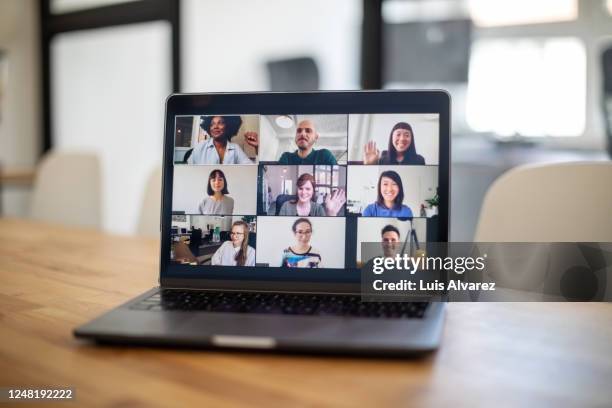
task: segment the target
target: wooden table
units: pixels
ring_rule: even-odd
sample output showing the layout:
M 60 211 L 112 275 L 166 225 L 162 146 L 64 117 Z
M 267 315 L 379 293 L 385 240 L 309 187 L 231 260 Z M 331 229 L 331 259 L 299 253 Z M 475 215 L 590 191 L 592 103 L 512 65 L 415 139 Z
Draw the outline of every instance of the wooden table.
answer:
M 30 186 L 33 184 L 35 177 L 35 169 L 27 168 L 18 168 L 12 169 L 0 168 L 0 185 Z
M 77 402 L 56 404 L 60 406 L 148 407 L 193 406 L 370 406 L 550 406 L 612 406 L 612 304 L 514 303 L 450 304 L 442 347 L 438 352 L 421 359 L 378 359 L 280 355 L 254 353 L 96 346 L 73 338 L 71 331 L 76 326 L 154 286 L 157 278 L 158 242 L 154 240 L 112 236 L 93 231 L 72 229 L 19 220 L 0 219 L 0 386 L 70 386 L 75 388 Z

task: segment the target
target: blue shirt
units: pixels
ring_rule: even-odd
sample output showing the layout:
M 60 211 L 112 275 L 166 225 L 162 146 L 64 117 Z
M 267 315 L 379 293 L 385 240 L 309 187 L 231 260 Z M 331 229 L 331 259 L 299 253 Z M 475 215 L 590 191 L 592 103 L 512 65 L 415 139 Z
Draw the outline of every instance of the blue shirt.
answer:
M 191 155 L 188 160 L 188 164 L 220 164 L 220 158 L 213 143 L 213 139 L 209 138 L 206 142 L 198 144 L 194 147 Z M 236 143 L 227 142 L 226 149 L 222 164 L 253 164 L 253 162 Z
M 409 207 L 405 205 L 401 205 L 401 207 L 395 207 L 390 209 L 376 202 L 369 205 L 365 208 L 362 214 L 363 216 L 374 217 L 406 217 L 408 218 L 413 217 L 413 213 Z

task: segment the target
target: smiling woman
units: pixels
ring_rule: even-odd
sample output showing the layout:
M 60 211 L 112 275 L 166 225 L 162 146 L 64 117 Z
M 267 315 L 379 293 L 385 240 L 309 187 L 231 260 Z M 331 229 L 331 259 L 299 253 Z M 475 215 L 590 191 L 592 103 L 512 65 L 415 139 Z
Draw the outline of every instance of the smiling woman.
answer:
M 220 169 L 214 169 L 209 176 L 207 186 L 207 192 L 208 196 L 199 204 L 199 212 L 204 215 L 231 215 L 234 207 L 234 200 L 228 196 L 229 192 L 225 175 Z
M 319 250 L 314 248 L 311 244 L 313 229 L 311 221 L 306 218 L 299 218 L 293 223 L 292 228 L 295 237 L 295 241 L 294 245 L 290 246 L 283 250 L 282 259 L 282 266 L 297 268 L 317 268 L 321 262 L 322 258 Z
M 390 133 L 388 143 L 388 149 L 380 153 L 376 147 L 376 143 L 372 141 L 368 142 L 364 148 L 364 164 L 400 164 L 425 165 L 425 160 L 422 155 L 417 154 L 414 133 L 411 125 L 405 122 L 399 122 L 394 125 Z
M 238 266 L 255 266 L 255 251 L 252 247 L 248 245 L 249 227 L 247 223 L 241 220 L 233 222 L 230 234 L 230 240 L 223 243 L 220 248 L 216 251 L 211 260 L 211 265 Z
M 243 122 L 240 116 L 202 116 L 201 129 L 211 137 L 204 142 L 195 145 L 187 161 L 188 164 L 251 164 L 252 160 L 248 157 L 239 145 L 230 141 L 233 137 L 237 135 L 241 127 Z M 246 143 L 257 151 L 259 144 L 259 137 L 257 131 L 247 131 L 244 135 Z
M 409 207 L 403 204 L 404 195 L 404 191 L 401 178 L 397 172 L 389 170 L 382 173 L 379 178 L 378 185 L 378 194 L 377 201 L 367 206 L 363 212 L 363 216 L 401 217 L 412 217 L 413 213 Z
M 278 215 L 295 216 L 336 216 L 346 201 L 346 196 L 343 189 L 334 190 L 325 200 L 325 206 L 316 202 L 315 191 L 315 179 L 311 174 L 305 173 L 298 178 L 296 183 L 297 187 L 297 194 L 295 199 L 283 203 L 281 207 Z

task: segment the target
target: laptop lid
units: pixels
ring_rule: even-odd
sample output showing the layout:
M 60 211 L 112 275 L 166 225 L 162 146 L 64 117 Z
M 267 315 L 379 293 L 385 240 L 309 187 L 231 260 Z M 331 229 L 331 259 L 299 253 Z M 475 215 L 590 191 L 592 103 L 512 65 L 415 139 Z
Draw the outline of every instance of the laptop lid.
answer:
M 353 91 L 339 92 L 174 94 L 166 102 L 161 227 L 160 284 L 165 287 L 352 293 L 360 292 L 361 242 L 406 242 L 411 235 L 421 243 L 447 241 L 449 233 L 450 97 L 445 91 Z

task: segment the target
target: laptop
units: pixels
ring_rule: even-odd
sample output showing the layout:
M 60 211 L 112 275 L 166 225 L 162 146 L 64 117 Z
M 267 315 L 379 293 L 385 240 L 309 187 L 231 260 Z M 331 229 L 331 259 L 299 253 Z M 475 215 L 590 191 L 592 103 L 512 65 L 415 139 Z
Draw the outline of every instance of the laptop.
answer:
M 361 295 L 362 246 L 365 242 L 419 247 L 429 242 L 447 242 L 449 233 L 450 96 L 445 91 L 388 91 L 283 92 L 279 93 L 234 93 L 172 94 L 166 101 L 161 222 L 160 285 L 74 330 L 74 336 L 102 343 L 350 354 L 404 355 L 430 352 L 438 347 L 444 325 L 444 302 L 367 302 Z M 438 208 L 428 208 L 434 198 Z

